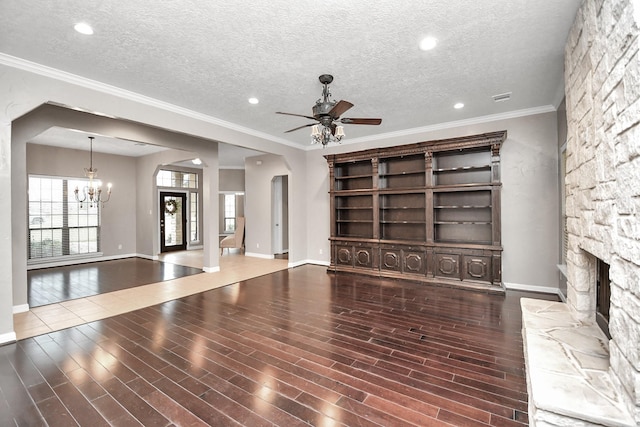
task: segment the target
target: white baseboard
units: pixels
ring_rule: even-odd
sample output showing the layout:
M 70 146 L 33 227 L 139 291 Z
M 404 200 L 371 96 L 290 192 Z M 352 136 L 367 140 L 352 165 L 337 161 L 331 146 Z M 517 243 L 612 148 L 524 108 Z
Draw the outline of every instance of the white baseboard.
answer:
M 221 271 L 219 266 L 215 267 L 203 267 L 203 271 L 206 273 L 212 273 L 219 272 Z
M 544 293 L 557 295 L 561 294 L 559 288 L 554 287 L 540 286 L 523 284 L 504 282 L 503 283 L 506 289 L 511 290 L 516 290 L 534 292 Z
M 15 332 L 9 332 L 11 333 L 0 334 L 0 345 L 16 342 L 17 341 L 17 337 Z
M 13 314 L 23 313 L 24 312 L 28 312 L 29 310 L 29 305 L 27 304 L 20 304 L 22 305 L 17 305 L 13 306 Z
M 260 258 L 267 259 L 273 259 L 275 258 L 274 255 L 266 254 L 262 254 L 247 252 L 245 252 L 245 256 Z
M 147 255 L 134 253 L 127 254 L 104 256 L 95 256 L 75 258 L 68 258 L 47 262 L 38 262 L 27 265 L 27 270 L 31 270 L 44 268 L 68 266 L 73 265 L 79 265 L 89 263 L 137 257 L 151 259 L 153 259 Z
M 289 264 L 289 267 L 297 267 L 302 265 L 309 264 L 324 266 L 328 267 L 331 263 L 327 261 L 314 260 L 310 259 L 305 259 L 307 260 L 304 260 Z

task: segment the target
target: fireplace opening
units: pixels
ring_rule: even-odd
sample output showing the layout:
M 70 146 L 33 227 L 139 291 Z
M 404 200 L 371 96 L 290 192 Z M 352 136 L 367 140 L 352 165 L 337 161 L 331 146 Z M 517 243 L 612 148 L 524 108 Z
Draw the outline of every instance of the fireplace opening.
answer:
M 600 259 L 597 259 L 596 268 L 596 322 L 610 340 L 611 336 L 609 330 L 609 318 L 610 300 L 611 294 L 610 290 L 609 265 Z

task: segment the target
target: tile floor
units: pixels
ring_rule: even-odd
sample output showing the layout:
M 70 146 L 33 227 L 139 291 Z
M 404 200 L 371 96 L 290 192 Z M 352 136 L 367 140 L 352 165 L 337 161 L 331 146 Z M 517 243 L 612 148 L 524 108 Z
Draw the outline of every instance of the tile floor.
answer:
M 33 308 L 27 312 L 14 314 L 14 329 L 19 340 L 87 323 L 205 291 L 288 268 L 288 259 L 264 259 L 245 256 L 236 252 L 226 253 L 220 258 L 220 272 L 200 274 L 136 287 L 88 297 Z M 162 254 L 161 261 L 198 268 L 202 268 L 202 251 L 188 251 Z

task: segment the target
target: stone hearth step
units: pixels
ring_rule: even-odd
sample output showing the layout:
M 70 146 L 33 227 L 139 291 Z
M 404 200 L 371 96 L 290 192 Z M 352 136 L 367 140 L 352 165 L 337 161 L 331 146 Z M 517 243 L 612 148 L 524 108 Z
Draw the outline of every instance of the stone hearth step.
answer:
M 607 338 L 597 325 L 580 322 L 572 314 L 567 305 L 563 303 L 523 298 L 521 304 L 523 319 L 523 336 L 529 398 L 529 421 L 531 426 L 637 426 L 626 407 L 609 374 L 609 351 Z

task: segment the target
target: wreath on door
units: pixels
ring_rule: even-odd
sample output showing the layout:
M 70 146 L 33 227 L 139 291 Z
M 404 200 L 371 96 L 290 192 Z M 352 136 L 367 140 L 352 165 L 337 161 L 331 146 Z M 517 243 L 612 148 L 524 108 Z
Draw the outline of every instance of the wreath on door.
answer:
M 178 204 L 177 200 L 173 199 L 165 201 L 165 213 L 172 215 L 174 215 L 176 212 L 178 208 Z

